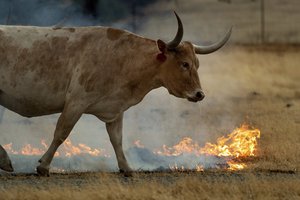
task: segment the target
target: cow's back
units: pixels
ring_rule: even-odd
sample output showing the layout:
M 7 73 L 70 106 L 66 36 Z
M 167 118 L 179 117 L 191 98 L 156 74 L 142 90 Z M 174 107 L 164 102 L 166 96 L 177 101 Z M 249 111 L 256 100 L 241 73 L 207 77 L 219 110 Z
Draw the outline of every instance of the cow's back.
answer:
M 108 102 L 119 101 L 121 95 L 125 100 L 122 101 L 122 106 L 118 110 L 124 109 L 137 102 L 135 95 L 139 96 L 141 94 L 127 95 L 126 91 L 131 90 L 133 82 L 141 78 L 140 71 L 143 70 L 143 66 L 150 66 L 156 59 L 146 59 L 147 57 L 154 58 L 157 50 L 155 41 L 141 37 L 126 31 L 104 27 L 55 28 L 49 27 L 0 26 L 0 104 L 22 115 L 29 116 L 37 116 L 54 113 L 61 112 L 63 108 L 69 88 L 82 88 L 83 92 L 79 92 L 80 95 L 89 94 L 101 95 L 101 99 L 109 99 Z M 148 49 L 143 47 L 148 45 Z
M 0 104 L 20 114 L 27 116 L 35 116 L 60 112 L 63 107 L 67 90 L 74 70 L 80 61 L 80 52 L 82 54 L 84 42 L 80 33 L 78 34 L 74 28 L 67 28 L 61 29 L 34 27 L 12 26 L 0 26 Z

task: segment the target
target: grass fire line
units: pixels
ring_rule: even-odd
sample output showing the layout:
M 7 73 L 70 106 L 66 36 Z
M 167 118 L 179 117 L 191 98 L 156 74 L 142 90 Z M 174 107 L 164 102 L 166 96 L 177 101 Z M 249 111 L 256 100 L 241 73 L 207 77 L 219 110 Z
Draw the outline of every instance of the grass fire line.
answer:
M 247 167 L 245 159 L 257 156 L 258 140 L 260 137 L 260 130 L 253 128 L 245 124 L 244 124 L 234 130 L 228 135 L 220 137 L 215 144 L 207 142 L 204 147 L 200 147 L 197 142 L 188 137 L 184 137 L 179 143 L 171 147 L 163 145 L 160 150 L 155 150 L 151 151 L 153 157 L 154 156 L 167 158 L 169 157 L 176 158 L 182 155 L 191 155 L 196 159 L 200 157 L 216 157 L 222 160 L 223 164 L 216 163 L 212 168 L 219 168 L 229 170 L 241 170 Z M 85 144 L 80 143 L 77 145 L 73 144 L 70 139 L 67 139 L 60 150 L 55 153 L 55 157 L 69 157 L 84 155 L 88 155 L 92 157 L 102 157 L 109 158 L 112 156 L 104 149 L 92 148 Z M 33 147 L 33 145 L 29 144 L 24 145 L 20 150 L 15 150 L 12 143 L 6 144 L 3 146 L 9 154 L 27 156 L 38 156 L 43 155 L 48 147 L 45 140 L 41 140 L 41 147 Z M 195 164 L 193 169 L 187 169 L 185 166 L 177 164 L 175 160 L 175 163 L 169 163 L 168 166 L 170 171 L 183 171 L 187 170 L 200 171 L 206 170 L 201 161 Z M 134 142 L 135 149 L 146 149 L 139 139 Z M 66 169 L 61 169 L 58 171 L 66 171 Z

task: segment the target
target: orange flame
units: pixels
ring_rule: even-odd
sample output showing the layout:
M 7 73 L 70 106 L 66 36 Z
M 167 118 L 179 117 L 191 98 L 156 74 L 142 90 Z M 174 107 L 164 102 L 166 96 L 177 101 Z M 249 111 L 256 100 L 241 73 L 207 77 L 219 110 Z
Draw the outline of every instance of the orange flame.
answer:
M 236 157 L 234 158 L 244 157 L 255 156 L 255 153 L 257 145 L 257 139 L 260 138 L 260 131 L 257 129 L 249 129 L 248 125 L 243 125 L 239 128 L 237 128 L 231 133 L 225 137 L 224 136 L 217 139 L 217 144 L 206 143 L 206 145 L 200 150 L 201 154 L 215 155 L 220 156 L 229 157 Z
M 10 143 L 8 144 L 3 145 L 3 147 L 8 153 L 13 154 L 17 154 L 19 153 L 12 148 L 12 143 Z
M 21 153 L 23 155 L 40 155 L 44 153 L 45 153 L 45 151 L 38 148 L 35 148 L 30 145 L 31 144 L 27 144 L 22 148 Z
M 134 145 L 139 148 L 144 148 L 144 145 L 142 145 L 140 140 L 136 140 L 135 142 L 134 140 Z
M 63 144 L 62 149 L 56 152 L 54 156 L 56 157 L 61 156 L 70 157 L 75 155 L 86 154 L 93 156 L 100 156 L 109 157 L 111 156 L 104 151 L 106 150 L 100 149 L 93 149 L 90 147 L 84 144 L 80 143 L 77 145 L 72 144 L 71 140 L 67 139 Z M 46 151 L 48 149 L 48 145 L 46 144 L 45 140 L 41 140 L 41 144 L 42 148 L 38 148 L 34 147 L 30 144 L 27 144 L 20 149 L 22 150 L 18 151 L 14 150 L 11 143 L 4 145 L 3 146 L 3 147 L 8 153 L 18 155 L 16 154 L 25 155 L 43 155 Z
M 153 152 L 156 154 L 166 156 L 178 156 L 184 154 L 192 154 L 197 156 L 201 156 L 205 155 L 214 156 L 225 158 L 228 166 L 227 170 L 241 170 L 248 166 L 244 163 L 240 162 L 241 158 L 253 157 L 256 156 L 257 150 L 257 141 L 260 137 L 260 131 L 257 129 L 250 129 L 248 125 L 243 125 L 239 128 L 236 128 L 233 132 L 225 136 L 218 138 L 216 144 L 206 143 L 202 148 L 194 141 L 190 137 L 185 137 L 177 144 L 172 147 L 165 145 L 162 146 L 162 150 L 157 150 Z M 61 156 L 70 157 L 75 155 L 86 154 L 93 156 L 99 156 L 110 157 L 104 149 L 94 149 L 84 144 L 80 143 L 77 145 L 73 144 L 69 138 L 63 144 L 59 151 L 55 153 L 55 156 Z M 41 140 L 41 148 L 34 147 L 28 143 L 19 151 L 14 150 L 11 143 L 2 146 L 7 150 L 6 151 L 11 154 L 32 155 L 43 155 L 49 147 L 44 140 Z M 182 166 L 178 166 L 176 164 L 168 166 L 171 170 L 182 171 L 186 169 Z M 133 143 L 140 148 L 144 148 L 139 139 Z M 194 168 L 198 171 L 203 171 L 204 167 L 199 164 Z
M 243 125 L 239 128 L 237 128 L 231 133 L 226 136 L 223 136 L 217 139 L 217 144 L 206 143 L 204 147 L 200 148 L 199 145 L 190 138 L 186 137 L 184 138 L 177 144 L 172 147 L 168 147 L 167 145 L 163 145 L 161 150 L 154 151 L 155 154 L 167 156 L 178 156 L 185 153 L 192 154 L 198 156 L 202 155 L 217 156 L 225 158 L 229 167 L 227 168 L 230 170 L 239 170 L 244 169 L 247 165 L 244 163 L 238 163 L 238 158 L 243 158 L 252 157 L 256 156 L 257 145 L 257 141 L 260 137 L 260 131 L 257 129 L 250 129 L 248 125 Z M 176 165 L 170 166 L 170 170 L 177 169 L 182 169 Z M 199 167 L 196 167 L 197 171 L 203 171 L 203 166 Z
M 160 155 L 171 156 L 178 156 L 184 153 L 190 153 L 198 155 L 199 148 L 198 144 L 194 143 L 192 139 L 188 137 L 184 137 L 180 142 L 172 147 L 168 147 L 167 145 L 163 145 L 163 151 L 158 150 L 153 152 Z

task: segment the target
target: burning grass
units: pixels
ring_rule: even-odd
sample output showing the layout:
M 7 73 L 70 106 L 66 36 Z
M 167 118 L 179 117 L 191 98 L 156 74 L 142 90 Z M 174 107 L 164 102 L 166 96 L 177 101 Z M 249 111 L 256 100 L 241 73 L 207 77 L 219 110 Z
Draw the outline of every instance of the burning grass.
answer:
M 197 142 L 188 137 L 184 137 L 180 142 L 172 147 L 169 147 L 165 145 L 162 146 L 162 150 L 147 150 L 138 140 L 134 142 L 135 147 L 130 149 L 130 154 L 134 154 L 138 159 L 144 161 L 139 163 L 138 169 L 147 170 L 152 170 L 157 171 L 161 170 L 166 171 L 183 171 L 187 170 L 198 171 L 202 171 L 208 168 L 224 169 L 231 170 L 241 170 L 247 167 L 247 164 L 242 161 L 252 157 L 256 157 L 257 149 L 257 141 L 260 137 L 260 131 L 257 129 L 249 128 L 249 126 L 244 124 L 240 128 L 236 128 L 233 132 L 225 136 L 218 138 L 216 144 L 206 143 L 204 147 L 200 147 Z M 80 156 L 85 155 L 89 156 L 90 158 L 97 157 L 94 161 L 101 159 L 101 157 L 110 158 L 110 155 L 105 153 L 105 149 L 94 149 L 84 144 L 80 143 L 77 145 L 73 144 L 69 138 L 63 144 L 62 148 L 54 156 L 60 158 L 60 163 L 64 163 L 65 161 L 64 157 L 73 159 Z M 24 145 L 20 150 L 15 150 L 12 146 L 12 142 L 3 146 L 9 154 L 20 156 L 41 156 L 47 150 L 48 146 L 44 140 L 42 140 L 40 149 L 29 144 Z M 65 163 L 65 165 L 55 166 L 56 171 L 62 172 L 67 171 L 66 166 L 71 166 Z M 150 169 L 142 166 L 148 163 L 152 164 L 154 168 Z M 19 158 L 29 160 L 25 158 Z
M 206 143 L 204 147 L 201 148 L 198 144 L 188 137 L 183 138 L 180 142 L 172 147 L 167 147 L 165 144 L 162 151 L 156 151 L 155 153 L 159 155 L 174 156 L 178 156 L 184 154 L 193 154 L 197 156 L 204 156 L 202 155 L 211 156 L 216 156 L 226 161 L 227 167 L 230 170 L 239 170 L 244 169 L 247 165 L 241 161 L 250 157 L 255 157 L 257 152 L 257 147 L 258 141 L 257 141 L 260 137 L 260 130 L 251 128 L 250 129 L 248 125 L 244 124 L 239 128 L 237 128 L 232 132 L 226 136 L 218 137 L 216 144 Z M 204 169 L 200 162 L 196 167 L 197 171 L 203 171 Z M 179 167 L 176 165 L 171 167 L 171 169 L 180 170 L 184 170 L 184 167 Z
M 61 150 L 55 153 L 55 157 L 63 156 L 64 157 L 70 157 L 83 154 L 87 154 L 93 156 L 100 156 L 109 157 L 111 156 L 107 154 L 106 155 L 105 150 L 99 149 L 94 148 L 94 149 L 85 144 L 79 143 L 78 145 L 74 145 L 70 139 L 66 139 L 66 140 L 63 144 Z M 41 147 L 34 147 L 34 146 L 30 144 L 26 144 L 19 150 L 15 150 L 12 143 L 10 143 L 3 145 L 3 147 L 9 154 L 18 155 L 32 156 L 39 155 L 43 155 L 46 151 L 48 148 L 48 144 L 46 144 L 45 140 L 41 140 Z

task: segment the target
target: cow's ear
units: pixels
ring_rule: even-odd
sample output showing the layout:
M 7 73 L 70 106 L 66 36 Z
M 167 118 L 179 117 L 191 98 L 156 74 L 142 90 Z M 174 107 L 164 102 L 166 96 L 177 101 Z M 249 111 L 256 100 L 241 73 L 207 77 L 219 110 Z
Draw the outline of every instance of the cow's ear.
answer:
M 159 39 L 158 41 L 157 39 L 157 43 L 159 50 L 163 53 L 165 53 L 166 49 L 167 48 L 166 43 Z

